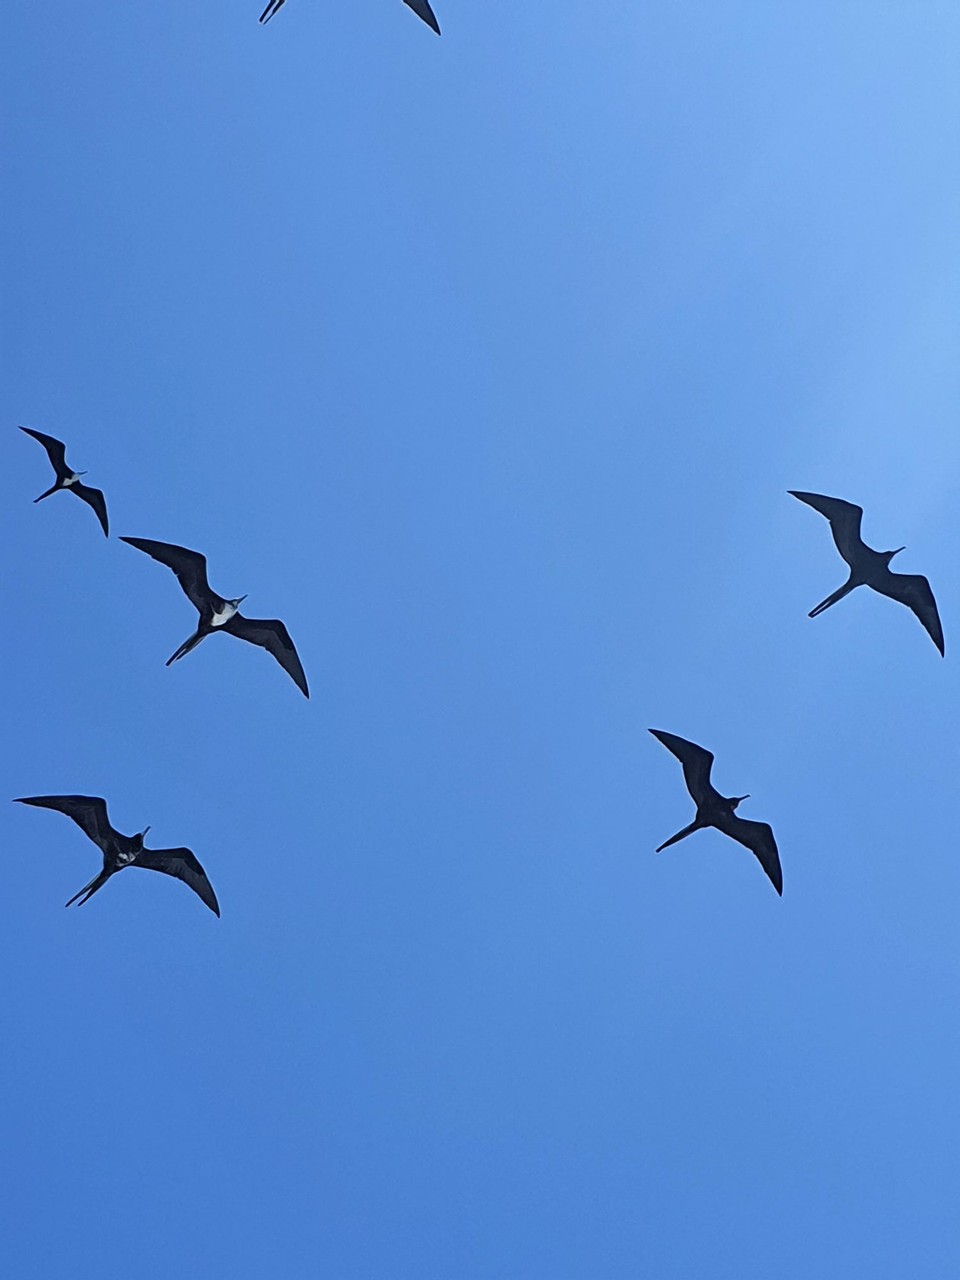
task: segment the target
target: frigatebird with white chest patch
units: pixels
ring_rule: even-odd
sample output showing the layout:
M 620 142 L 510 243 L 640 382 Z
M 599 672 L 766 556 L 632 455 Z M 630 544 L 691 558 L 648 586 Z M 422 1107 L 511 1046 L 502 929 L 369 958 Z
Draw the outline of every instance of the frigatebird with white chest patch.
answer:
M 108 520 L 105 499 L 102 491 L 83 484 L 79 478 L 87 472 L 74 472 L 65 462 L 65 443 L 43 433 L 27 427 L 20 426 L 20 430 L 37 440 L 44 448 L 57 476 L 55 484 L 33 501 L 37 503 L 62 489 L 71 492 L 90 506 L 96 514 L 105 535 L 109 537 Z
M 78 901 L 81 906 L 108 881 L 110 877 L 129 866 L 135 866 L 168 874 L 186 883 L 215 915 L 221 916 L 217 898 L 203 868 L 191 850 L 184 848 L 149 850 L 144 847 L 144 839 L 150 827 L 134 836 L 125 836 L 112 827 L 108 818 L 106 802 L 103 798 L 83 795 L 48 795 L 20 798 L 15 802 L 58 811 L 71 818 L 100 849 L 103 855 L 103 867 L 100 873 L 66 903 L 68 907 Z
M 187 597 L 199 612 L 199 623 L 196 632 L 182 644 L 167 661 L 167 667 L 184 656 L 209 635 L 221 631 L 265 648 L 287 672 L 308 699 L 309 693 L 305 674 L 295 647 L 284 623 L 279 620 L 249 619 L 239 613 L 239 607 L 246 596 L 230 599 L 219 596 L 208 586 L 205 555 L 174 544 L 134 537 L 120 537 L 123 541 L 147 554 L 173 571 Z

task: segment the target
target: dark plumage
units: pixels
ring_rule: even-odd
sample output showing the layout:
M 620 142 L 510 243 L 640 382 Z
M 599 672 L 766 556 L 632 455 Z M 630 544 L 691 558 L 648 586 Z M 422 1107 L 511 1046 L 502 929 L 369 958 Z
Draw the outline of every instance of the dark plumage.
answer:
M 433 29 L 436 34 L 440 35 L 440 27 L 431 7 L 427 0 L 403 0 L 406 5 L 429 26 Z M 260 24 L 268 22 L 283 6 L 286 0 L 270 0 L 259 19 Z
M 782 873 L 777 846 L 771 827 L 767 824 L 741 818 L 734 813 L 740 802 L 749 796 L 725 798 L 711 785 L 710 776 L 714 755 L 696 744 L 668 732 L 650 729 L 651 734 L 681 761 L 686 787 L 698 807 L 694 821 L 658 847 L 657 854 L 700 828 L 714 827 L 751 850 L 757 858 L 778 893 L 782 896 Z
M 238 613 L 239 605 L 247 596 L 226 600 L 208 586 L 205 556 L 177 545 L 142 538 L 122 537 L 123 541 L 147 554 L 173 571 L 188 598 L 201 615 L 196 632 L 183 643 L 167 661 L 167 667 L 188 653 L 207 636 L 217 631 L 222 631 L 265 648 L 292 678 L 305 696 L 309 698 L 307 681 L 297 652 L 283 621 L 250 619 Z
M 927 578 L 921 575 L 898 574 L 889 569 L 890 560 L 905 548 L 878 553 L 863 542 L 860 531 L 863 512 L 861 507 L 841 499 L 800 491 L 787 491 L 794 497 L 810 506 L 828 519 L 837 549 L 850 568 L 848 581 L 814 608 L 808 616 L 815 617 L 862 584 L 909 607 L 927 631 L 940 653 L 944 656 L 944 637 L 935 598 Z
M 103 798 L 78 795 L 20 797 L 16 802 L 59 811 L 72 819 L 101 850 L 103 855 L 103 870 L 67 902 L 66 907 L 78 900 L 81 906 L 112 876 L 130 865 L 158 871 L 175 877 L 186 883 L 216 915 L 220 916 L 218 901 L 204 870 L 192 851 L 186 848 L 147 850 L 142 843 L 149 827 L 136 836 L 124 836 L 113 828 L 108 819 L 106 803 Z
M 86 472 L 75 473 L 65 462 L 65 446 L 61 441 L 33 429 L 21 426 L 21 430 L 39 442 L 44 448 L 55 471 L 57 478 L 54 485 L 33 501 L 37 503 L 54 493 L 63 490 L 69 490 L 93 509 L 103 529 L 105 536 L 109 536 L 108 519 L 105 500 L 102 491 L 87 486 L 80 482 L 79 477 Z

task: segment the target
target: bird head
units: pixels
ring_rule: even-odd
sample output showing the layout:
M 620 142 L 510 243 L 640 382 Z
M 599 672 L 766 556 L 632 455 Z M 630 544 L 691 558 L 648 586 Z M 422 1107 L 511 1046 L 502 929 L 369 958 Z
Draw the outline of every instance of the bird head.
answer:
M 141 849 L 143 848 L 145 837 L 148 832 L 151 828 L 149 824 L 137 837 Z
M 903 550 L 907 548 L 904 546 L 894 550 L 884 553 L 888 565 L 893 558 Z
M 246 593 L 244 596 L 230 600 L 229 603 L 236 608 L 239 608 L 240 605 L 247 597 Z
M 750 798 L 749 794 L 743 796 L 731 798 L 730 804 L 732 810 L 736 810 L 739 804 L 744 800 Z

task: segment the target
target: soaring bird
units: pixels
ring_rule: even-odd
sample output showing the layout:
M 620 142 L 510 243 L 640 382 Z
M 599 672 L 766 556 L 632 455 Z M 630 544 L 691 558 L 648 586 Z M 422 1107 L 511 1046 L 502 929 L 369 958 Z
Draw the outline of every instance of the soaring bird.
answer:
M 771 827 L 767 824 L 738 817 L 735 812 L 739 804 L 750 796 L 726 798 L 719 794 L 709 780 L 714 758 L 712 753 L 696 744 L 668 732 L 651 729 L 650 733 L 681 761 L 686 787 L 698 807 L 694 821 L 658 847 L 657 854 L 695 831 L 713 826 L 751 850 L 757 858 L 778 894 L 782 895 L 782 874 L 778 851 Z
M 440 35 L 440 27 L 431 7 L 427 0 L 403 0 L 406 5 L 429 26 L 433 29 L 436 34 Z M 268 22 L 279 10 L 286 0 L 270 0 L 259 19 L 260 24 Z
M 837 549 L 850 568 L 850 575 L 846 583 L 811 610 L 808 616 L 814 618 L 860 585 L 866 585 L 910 608 L 927 631 L 940 653 L 944 656 L 944 637 L 935 599 L 927 578 L 921 575 L 898 574 L 889 569 L 890 560 L 906 547 L 890 551 L 878 552 L 867 546 L 861 537 L 862 508 L 844 500 L 802 491 L 787 491 L 794 497 L 810 506 L 828 519 Z
M 52 795 L 20 798 L 15 802 L 56 810 L 71 818 L 101 850 L 103 855 L 103 870 L 66 903 L 68 907 L 79 899 L 80 906 L 102 887 L 111 876 L 129 866 L 136 866 L 161 872 L 175 877 L 187 884 L 216 915 L 220 916 L 218 901 L 204 870 L 192 851 L 186 848 L 147 850 L 143 842 L 149 826 L 135 836 L 125 836 L 114 829 L 108 819 L 106 802 L 103 798 L 80 795 Z
M 207 636 L 220 630 L 265 648 L 291 677 L 308 699 L 309 695 L 306 678 L 299 657 L 285 625 L 279 620 L 248 619 L 239 613 L 239 606 L 246 597 L 226 599 L 212 591 L 207 582 L 206 559 L 202 554 L 176 545 L 142 538 L 122 537 L 121 540 L 144 552 L 173 570 L 185 594 L 201 615 L 196 632 L 183 643 L 167 661 L 167 667 L 184 656 Z
M 35 504 L 59 490 L 68 490 L 90 505 L 96 514 L 106 536 L 109 536 L 107 511 L 103 492 L 80 483 L 80 477 L 87 472 L 75 472 L 65 463 L 65 445 L 57 439 L 30 428 L 21 426 L 21 430 L 36 440 L 43 446 L 56 473 L 57 478 L 54 485 L 34 500 Z

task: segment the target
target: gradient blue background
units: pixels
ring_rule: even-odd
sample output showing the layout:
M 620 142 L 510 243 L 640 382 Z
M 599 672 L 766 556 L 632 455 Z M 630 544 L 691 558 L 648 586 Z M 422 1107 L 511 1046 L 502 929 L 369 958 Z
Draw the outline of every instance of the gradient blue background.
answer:
M 98 854 L 64 817 L 0 805 L 5 868 L 0 960 L 1 1271 L 11 1277 L 435 1280 L 811 1280 L 956 1276 L 960 1267 L 958 711 L 960 9 L 950 4 L 437 0 L 441 41 L 396 0 L 294 0 L 263 30 L 257 0 L 84 5 L 52 0 L 9 7 L 0 88 L 9 130 L 3 220 L 4 793 L 103 793 L 118 828 L 197 851 L 222 901 L 220 923 L 176 881 L 129 872 L 80 910 L 60 906 L 97 870 Z M 164 671 L 196 617 L 168 571 L 98 530 L 92 512 L 65 495 L 33 507 L 51 472 L 20 422 L 67 440 L 69 460 L 106 492 L 114 532 L 179 542 L 207 553 L 213 587 L 289 624 L 312 686 L 309 704 L 265 653 L 221 637 Z M 946 662 L 907 611 L 864 590 L 812 623 L 805 613 L 845 578 L 824 520 L 786 495 L 795 486 L 861 502 L 866 538 L 933 582 L 946 631 Z M 645 730 L 663 727 L 714 749 L 716 785 L 777 830 L 786 881 L 781 902 L 748 852 L 712 833 L 652 855 L 693 814 L 677 763 Z

